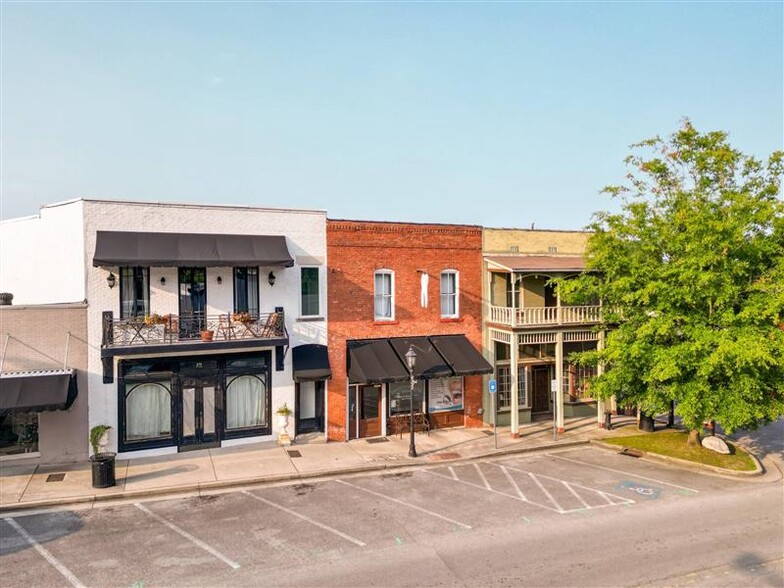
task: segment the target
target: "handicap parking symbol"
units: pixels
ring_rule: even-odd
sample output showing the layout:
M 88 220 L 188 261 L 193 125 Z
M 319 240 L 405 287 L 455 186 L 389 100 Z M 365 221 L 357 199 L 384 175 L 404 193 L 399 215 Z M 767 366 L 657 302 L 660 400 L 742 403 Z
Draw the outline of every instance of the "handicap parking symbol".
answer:
M 629 492 L 643 498 L 651 499 L 655 499 L 659 497 L 662 491 L 661 489 L 636 482 L 626 480 L 619 483 L 616 487 L 617 490 Z

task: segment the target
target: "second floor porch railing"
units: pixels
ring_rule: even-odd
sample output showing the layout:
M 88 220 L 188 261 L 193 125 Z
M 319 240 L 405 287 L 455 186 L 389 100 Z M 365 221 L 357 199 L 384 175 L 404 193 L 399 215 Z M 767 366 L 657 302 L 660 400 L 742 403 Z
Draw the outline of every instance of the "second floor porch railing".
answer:
M 223 341 L 249 339 L 267 339 L 285 337 L 285 324 L 283 311 L 263 314 L 231 313 L 210 315 L 202 313 L 195 313 L 187 315 L 156 315 L 124 319 L 114 319 L 111 312 L 103 312 L 103 346 L 108 347 L 115 347 L 180 343 L 206 340 Z M 209 331 L 209 336 L 202 334 Z
M 490 322 L 516 327 L 544 325 L 562 325 L 598 323 L 601 319 L 601 306 L 574 306 L 517 308 L 494 306 L 490 306 Z

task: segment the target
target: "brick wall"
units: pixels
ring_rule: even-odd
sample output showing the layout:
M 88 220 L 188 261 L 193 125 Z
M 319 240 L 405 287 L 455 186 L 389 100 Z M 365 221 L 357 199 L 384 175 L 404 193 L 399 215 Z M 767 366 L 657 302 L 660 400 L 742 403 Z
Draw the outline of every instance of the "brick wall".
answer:
M 482 347 L 481 315 L 482 230 L 479 226 L 458 225 L 391 223 L 338 220 L 327 220 L 329 355 L 333 376 L 328 385 L 328 405 L 327 426 L 329 440 L 345 440 L 347 376 L 346 371 L 346 340 L 353 339 L 453 334 L 464 334 L 479 351 Z M 374 322 L 374 272 L 380 269 L 394 270 L 395 320 L 391 322 Z M 448 269 L 457 270 L 459 274 L 459 301 L 460 317 L 456 319 L 441 319 L 440 302 L 440 272 Z M 482 376 L 465 377 L 464 402 L 467 426 L 481 426 L 482 420 L 476 411 L 481 406 Z M 420 304 L 420 269 L 429 273 L 428 308 L 422 308 Z

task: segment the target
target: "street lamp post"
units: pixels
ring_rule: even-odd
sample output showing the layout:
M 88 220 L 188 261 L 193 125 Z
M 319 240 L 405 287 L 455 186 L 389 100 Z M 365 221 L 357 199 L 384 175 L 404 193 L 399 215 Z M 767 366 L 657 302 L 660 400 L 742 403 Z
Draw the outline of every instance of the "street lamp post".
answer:
M 408 457 L 417 457 L 415 443 L 414 420 L 414 387 L 416 382 L 414 376 L 414 369 L 416 362 L 417 355 L 412 344 L 405 355 L 410 377 L 410 443 Z

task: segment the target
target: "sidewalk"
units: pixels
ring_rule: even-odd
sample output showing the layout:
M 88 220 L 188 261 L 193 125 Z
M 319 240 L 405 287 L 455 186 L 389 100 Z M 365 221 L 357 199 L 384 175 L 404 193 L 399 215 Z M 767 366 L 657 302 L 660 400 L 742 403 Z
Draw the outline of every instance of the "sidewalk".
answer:
M 521 438 L 511 439 L 508 427 L 498 428 L 498 449 L 496 449 L 492 429 L 457 428 L 431 431 L 429 435 L 416 433 L 417 458 L 408 458 L 409 435 L 341 442 L 295 443 L 285 449 L 274 442 L 256 443 L 242 446 L 196 451 L 158 457 L 117 460 L 116 465 L 116 487 L 95 490 L 91 484 L 91 466 L 89 462 L 60 465 L 21 465 L 3 464 L 0 468 L 0 512 L 74 504 L 90 504 L 98 501 L 135 499 L 158 495 L 190 495 L 236 486 L 337 475 L 393 468 L 415 467 L 439 462 L 546 449 L 588 443 L 593 439 L 636 433 L 633 427 L 620 432 L 614 427 L 634 422 L 632 417 L 616 417 L 612 432 L 598 428 L 595 417 L 567 420 L 566 431 L 553 439 L 552 421 L 527 424 L 520 428 Z

